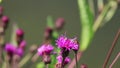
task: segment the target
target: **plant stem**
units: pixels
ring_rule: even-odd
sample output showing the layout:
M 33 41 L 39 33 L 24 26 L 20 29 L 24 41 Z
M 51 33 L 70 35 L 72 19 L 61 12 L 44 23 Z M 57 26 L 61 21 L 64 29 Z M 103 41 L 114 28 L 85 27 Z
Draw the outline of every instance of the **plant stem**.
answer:
M 74 68 L 75 64 L 76 60 L 75 62 L 75 58 L 74 58 L 68 67 L 69 68 Z M 83 52 L 81 52 L 81 51 L 77 53 L 77 61 L 79 61 L 81 57 Z
M 29 52 L 19 63 L 19 67 L 21 68 L 25 63 L 29 61 L 29 60 L 32 56 L 31 52 L 30 54 Z
M 109 50 L 105 60 L 103 66 L 103 68 L 106 68 L 108 62 L 112 53 L 115 46 L 120 35 L 120 29 L 119 29 L 113 41 L 111 48 Z
M 48 68 L 48 64 L 44 64 L 46 65 L 46 68 Z
M 101 25 L 106 15 L 109 15 L 107 13 L 109 12 L 110 8 L 114 7 L 113 6 L 113 2 L 114 4 L 118 1 L 110 0 L 104 7 L 102 11 L 96 20 L 93 26 L 93 29 L 95 33 Z M 112 15 L 113 17 L 114 12 L 114 10 Z M 114 6 L 116 6 L 115 4 Z
M 112 68 L 113 66 L 120 56 L 120 52 L 119 52 L 113 61 L 112 64 L 110 64 L 109 68 Z
M 76 68 L 78 68 L 77 57 L 77 53 L 75 53 L 75 58 L 76 64 Z

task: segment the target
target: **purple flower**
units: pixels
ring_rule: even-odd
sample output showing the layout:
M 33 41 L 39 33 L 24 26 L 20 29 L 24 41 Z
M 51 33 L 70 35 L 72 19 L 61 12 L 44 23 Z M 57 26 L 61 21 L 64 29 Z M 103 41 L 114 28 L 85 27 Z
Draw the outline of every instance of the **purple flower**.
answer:
M 17 29 L 16 31 L 16 35 L 21 37 L 22 36 L 24 35 L 24 31 L 21 29 Z
M 66 49 L 70 51 L 71 49 L 76 50 L 78 50 L 79 46 L 79 44 L 77 42 L 76 38 L 72 39 L 70 39 L 66 37 L 63 35 L 59 37 L 56 41 L 56 45 L 58 45 L 58 47 L 62 49 Z
M 22 57 L 24 52 L 22 48 L 17 48 L 16 53 L 17 55 Z
M 56 46 L 57 44 L 59 48 L 64 49 L 64 48 L 68 50 L 72 49 L 71 48 L 70 44 L 69 46 L 70 40 L 71 39 L 69 39 L 63 35 L 59 37 L 56 41 Z
M 13 55 L 16 51 L 16 47 L 13 45 L 9 43 L 5 45 L 5 50 L 8 54 Z
M 20 42 L 19 47 L 23 49 L 24 49 L 26 45 L 26 41 L 24 40 Z
M 77 51 L 79 49 L 79 45 L 75 37 L 73 40 L 72 38 L 69 44 L 72 48 L 72 49 Z
M 64 65 L 68 64 L 70 62 L 70 58 L 68 57 L 66 57 L 64 61 Z M 57 57 L 58 63 L 62 63 L 63 57 L 60 55 Z
M 53 52 L 54 47 L 50 44 L 43 44 L 42 46 L 38 48 L 38 53 L 41 57 L 42 56 L 45 54 L 51 54 L 52 50 Z

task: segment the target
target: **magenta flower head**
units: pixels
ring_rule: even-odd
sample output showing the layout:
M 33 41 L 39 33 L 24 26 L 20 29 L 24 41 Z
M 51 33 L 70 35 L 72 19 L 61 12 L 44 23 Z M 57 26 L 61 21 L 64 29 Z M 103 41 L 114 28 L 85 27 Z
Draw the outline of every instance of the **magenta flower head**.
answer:
M 17 55 L 21 57 L 22 57 L 24 52 L 22 48 L 17 48 L 16 52 L 16 56 Z
M 54 47 L 50 44 L 43 44 L 42 46 L 38 48 L 38 53 L 41 57 L 42 56 L 45 54 L 50 55 L 51 53 L 54 49 Z
M 66 57 L 63 64 L 64 65 L 68 64 L 70 62 L 70 58 L 68 57 Z M 63 59 L 64 58 L 60 55 L 57 57 L 58 63 L 62 63 Z
M 61 29 L 63 26 L 65 22 L 63 18 L 58 18 L 56 21 L 55 25 L 56 29 Z
M 70 50 L 71 48 L 70 44 L 69 46 L 70 41 L 71 40 L 66 37 L 67 36 L 61 35 L 56 41 L 56 45 L 58 45 L 58 48 Z
M 16 35 L 20 37 L 24 35 L 24 31 L 21 29 L 17 29 L 16 31 Z
M 78 51 L 79 47 L 78 40 L 77 42 L 76 38 L 73 39 L 72 38 L 69 44 L 71 46 L 74 51 Z
M 5 46 L 5 50 L 11 57 L 16 51 L 16 47 L 13 45 L 9 43 L 8 42 Z
M 26 45 L 26 41 L 24 40 L 20 42 L 19 47 L 23 49 L 24 49 Z

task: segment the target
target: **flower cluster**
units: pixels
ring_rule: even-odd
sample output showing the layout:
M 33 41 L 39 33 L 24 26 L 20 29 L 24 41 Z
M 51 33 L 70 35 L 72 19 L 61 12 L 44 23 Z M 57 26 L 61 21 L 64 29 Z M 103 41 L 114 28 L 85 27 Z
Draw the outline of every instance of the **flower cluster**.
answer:
M 9 56 L 13 56 L 15 54 L 19 56 L 22 56 L 23 54 L 23 50 L 20 48 L 15 47 L 15 45 L 8 43 L 5 45 L 5 50 L 8 54 Z
M 27 41 L 23 40 L 23 37 L 20 42 L 19 41 L 18 46 L 16 46 L 10 43 L 7 43 L 5 46 L 5 51 L 9 54 L 7 55 L 13 56 L 15 54 L 21 57 L 22 56 L 23 56 L 25 45 L 26 47 L 26 42 Z M 21 38 L 21 36 L 25 33 L 22 32 L 22 33 L 18 31 L 22 31 L 24 30 L 19 29 L 17 31 L 16 29 L 16 34 L 18 39 L 18 34 L 19 34 L 19 38 Z M 18 42 L 18 40 L 15 41 Z M 18 32 L 19 32 L 20 33 L 18 33 Z
M 56 65 L 58 66 L 56 68 L 60 68 L 58 67 L 61 66 L 63 67 L 70 62 L 70 58 L 66 57 L 68 56 L 70 51 L 72 50 L 76 53 L 78 51 L 79 47 L 79 45 L 76 38 L 70 39 L 72 38 L 68 38 L 64 35 L 61 35 L 56 41 L 56 45 L 59 46 L 57 47 L 61 49 L 60 54 L 57 58 L 58 62 Z M 58 65 L 58 64 L 59 64 L 60 65 Z

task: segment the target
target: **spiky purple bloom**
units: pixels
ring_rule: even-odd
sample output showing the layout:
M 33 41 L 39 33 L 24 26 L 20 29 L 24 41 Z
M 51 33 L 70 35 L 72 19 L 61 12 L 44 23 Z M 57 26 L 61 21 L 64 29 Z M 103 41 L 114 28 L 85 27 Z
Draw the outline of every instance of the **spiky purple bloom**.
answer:
M 16 35 L 19 36 L 23 36 L 24 35 L 24 31 L 21 29 L 17 29 L 16 31 Z
M 59 48 L 64 49 L 64 48 L 68 50 L 72 49 L 71 48 L 70 44 L 69 46 L 70 40 L 71 39 L 69 39 L 63 35 L 59 37 L 56 41 L 56 46 L 57 44 Z
M 8 54 L 13 55 L 16 51 L 16 47 L 13 45 L 9 43 L 8 42 L 5 46 L 5 50 Z
M 67 37 L 63 35 L 59 37 L 56 41 L 56 45 L 58 45 L 58 47 L 62 49 L 66 49 L 70 51 L 71 49 L 76 50 L 78 50 L 79 46 L 79 44 L 77 42 L 76 38 L 72 39 L 67 38 Z
M 45 54 L 49 54 L 47 55 L 51 54 L 52 50 L 53 52 L 54 47 L 50 44 L 43 44 L 42 46 L 38 48 L 38 53 L 41 57 L 42 56 Z
M 73 50 L 77 51 L 79 49 L 79 45 L 75 37 L 73 40 L 72 38 L 69 44 L 72 48 Z
M 58 63 L 62 63 L 63 59 L 64 58 L 60 55 L 57 57 Z M 68 64 L 70 62 L 70 58 L 68 57 L 66 57 L 64 61 L 64 65 Z

